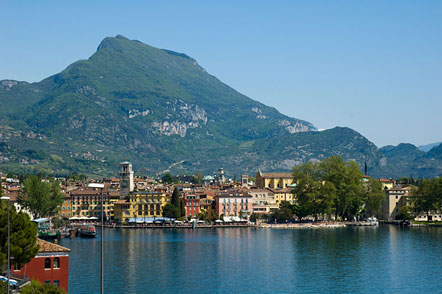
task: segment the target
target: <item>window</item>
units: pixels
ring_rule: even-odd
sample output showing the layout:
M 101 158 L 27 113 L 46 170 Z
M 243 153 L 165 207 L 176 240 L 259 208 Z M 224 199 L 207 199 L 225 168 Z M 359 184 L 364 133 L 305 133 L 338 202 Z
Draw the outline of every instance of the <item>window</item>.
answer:
M 60 267 L 60 262 L 58 257 L 56 257 L 54 258 L 53 267 L 55 269 L 59 269 Z
M 51 262 L 50 258 L 46 258 L 45 261 L 45 269 L 51 269 Z
M 46 284 L 50 284 L 50 280 L 46 280 L 44 283 Z
M 55 285 L 58 287 L 59 287 L 59 280 L 54 280 L 53 283 Z
M 16 263 L 14 266 L 14 271 L 20 271 L 21 269 L 21 268 L 20 264 Z

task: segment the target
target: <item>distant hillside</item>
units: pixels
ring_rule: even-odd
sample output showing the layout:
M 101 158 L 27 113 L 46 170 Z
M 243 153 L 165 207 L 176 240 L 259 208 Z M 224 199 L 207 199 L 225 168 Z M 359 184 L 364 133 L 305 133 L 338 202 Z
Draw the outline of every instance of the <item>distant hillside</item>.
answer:
M 384 158 L 380 163 L 379 169 L 381 170 L 381 174 L 392 175 L 397 177 L 401 176 L 426 177 L 442 176 L 442 146 L 435 147 L 428 152 L 421 151 L 415 146 L 411 144 L 404 144 L 404 143 L 397 146 L 386 146 L 380 149 L 380 150 L 384 157 Z
M 413 165 L 415 161 L 424 156 L 412 148 L 393 147 L 379 151 L 376 146 L 354 130 L 339 127 L 320 132 L 309 122 L 283 115 L 275 109 L 244 96 L 209 74 L 192 58 L 182 53 L 160 49 L 120 36 L 104 38 L 90 59 L 75 62 L 61 72 L 36 83 L 19 82 L 10 80 L 0 81 L 0 103 L 5 106 L 0 109 L 0 167 L 1 171 L 32 172 L 41 171 L 55 175 L 67 174 L 74 171 L 97 175 L 116 174 L 119 161 L 130 159 L 138 172 L 153 175 L 169 171 L 182 174 L 200 171 L 210 173 L 222 166 L 230 177 L 245 172 L 251 174 L 259 168 L 267 171 L 289 170 L 295 165 L 311 160 L 320 160 L 331 155 L 340 155 L 349 160 L 356 160 L 361 166 L 367 161 L 371 175 L 386 176 L 408 175 L 413 167 L 424 177 L 440 171 L 425 161 L 424 168 Z
M 422 151 L 426 152 L 430 151 L 433 147 L 439 146 L 442 142 L 437 142 L 435 143 L 434 143 L 423 145 L 418 146 L 418 149 Z

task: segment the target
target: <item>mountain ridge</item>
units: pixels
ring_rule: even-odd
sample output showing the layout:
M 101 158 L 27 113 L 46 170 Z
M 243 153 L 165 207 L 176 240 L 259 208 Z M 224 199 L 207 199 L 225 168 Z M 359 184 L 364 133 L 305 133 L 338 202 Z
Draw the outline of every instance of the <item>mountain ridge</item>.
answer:
M 319 132 L 311 123 L 284 115 L 274 108 L 265 105 L 238 92 L 207 72 L 191 57 L 183 53 L 154 47 L 119 36 L 103 38 L 96 51 L 87 59 L 76 61 L 62 71 L 36 83 L 17 82 L 9 80 L 0 81 L 0 102 L 10 106 L 7 110 L 1 110 L 0 129 L 0 168 L 29 171 L 42 170 L 51 174 L 65 174 L 75 171 L 93 174 L 114 173 L 120 160 L 128 158 L 147 173 L 153 174 L 177 162 L 183 162 L 174 166 L 174 173 L 211 172 L 223 166 L 228 174 L 251 173 L 258 168 L 265 170 L 286 170 L 302 162 L 320 160 L 331 155 L 341 155 L 347 160 L 355 160 L 361 165 L 367 161 L 373 174 L 381 176 L 387 173 L 403 175 L 405 171 L 395 171 L 396 154 L 378 148 L 371 142 L 354 130 L 339 127 Z M 436 167 L 431 172 L 439 172 Z M 25 162 L 21 167 L 16 165 Z

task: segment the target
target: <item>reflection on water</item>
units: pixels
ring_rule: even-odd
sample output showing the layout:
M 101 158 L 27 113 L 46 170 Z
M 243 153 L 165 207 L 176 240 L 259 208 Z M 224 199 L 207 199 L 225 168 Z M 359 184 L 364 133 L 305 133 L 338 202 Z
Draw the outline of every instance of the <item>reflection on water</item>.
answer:
M 367 227 L 291 230 L 235 228 L 230 229 L 166 230 L 104 230 L 105 243 L 105 293 L 300 293 L 407 293 L 426 292 L 439 293 L 442 285 L 442 228 L 406 228 L 386 225 L 378 228 Z M 64 239 L 61 244 L 71 249 L 70 260 L 70 293 L 99 293 L 100 240 L 98 235 L 97 239 Z

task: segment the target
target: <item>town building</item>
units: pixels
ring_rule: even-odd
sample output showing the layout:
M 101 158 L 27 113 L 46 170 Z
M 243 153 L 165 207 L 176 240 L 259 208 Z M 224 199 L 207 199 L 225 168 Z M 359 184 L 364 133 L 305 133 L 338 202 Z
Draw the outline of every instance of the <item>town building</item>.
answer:
M 130 162 L 126 161 L 121 163 L 120 164 L 120 199 L 124 199 L 130 192 L 134 191 L 134 173 L 132 169 L 132 165 Z
M 248 188 L 248 176 L 244 174 L 242 174 L 241 177 L 241 188 Z
M 70 195 L 72 207 L 72 216 L 79 217 L 84 217 L 84 216 L 101 218 L 101 190 L 93 188 L 81 188 L 70 192 Z M 112 206 L 110 200 L 109 192 L 103 192 L 103 199 L 104 203 L 103 210 L 105 218 L 109 220 L 111 216 Z
M 258 170 L 256 176 L 256 184 L 257 188 L 262 189 L 266 188 L 277 189 L 282 189 L 287 188 L 294 184 L 294 179 L 292 173 L 288 172 L 272 173 L 264 173 L 260 171 L 262 170 Z
M 247 192 L 252 196 L 253 208 L 253 213 L 262 214 L 269 214 L 275 210 L 279 208 L 279 205 L 276 203 L 274 193 L 268 189 L 251 189 Z
M 394 180 L 390 179 L 381 178 L 379 181 L 380 181 L 381 185 L 383 190 L 387 190 L 392 189 L 394 188 L 395 182 Z
M 401 207 L 407 206 L 410 204 L 408 198 L 410 190 L 411 192 L 411 187 L 403 187 L 405 188 L 400 187 L 393 187 L 384 191 L 386 195 L 382 204 L 380 213 L 378 213 L 378 218 L 385 220 L 394 220 L 396 216 L 399 212 Z M 387 187 L 389 186 L 384 186 Z
M 293 189 L 291 188 L 276 189 L 272 188 L 267 188 L 270 192 L 274 194 L 274 200 L 278 207 L 282 201 L 287 201 L 291 204 L 295 204 L 295 196 L 293 193 Z
M 200 196 L 195 194 L 188 194 L 184 195 L 184 201 L 185 205 L 186 217 L 191 217 L 196 218 L 200 212 Z
M 217 193 L 215 197 L 215 201 L 216 213 L 218 217 L 224 216 L 225 217 L 233 216 L 243 218 L 247 218 L 252 214 L 253 210 L 252 196 L 245 190 L 228 190 L 221 192 Z
M 37 280 L 44 284 L 53 284 L 68 292 L 69 272 L 69 255 L 70 249 L 37 238 L 37 244 L 40 248 L 39 253 L 26 264 L 21 266 L 13 263 L 11 267 L 12 277 L 16 277 L 20 279 L 27 277 L 33 280 Z
M 72 204 L 71 197 L 69 193 L 65 193 L 64 196 L 63 202 L 58 209 L 58 215 L 63 218 L 68 218 L 73 217 L 72 210 Z
M 162 216 L 163 207 L 170 202 L 171 198 L 170 196 L 163 192 L 149 191 L 135 191 L 130 193 L 127 200 L 120 200 L 113 203 L 114 213 L 114 219 L 123 222 L 128 222 L 130 218 L 153 218 Z

